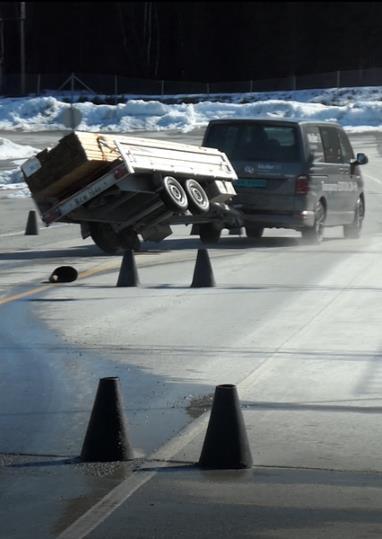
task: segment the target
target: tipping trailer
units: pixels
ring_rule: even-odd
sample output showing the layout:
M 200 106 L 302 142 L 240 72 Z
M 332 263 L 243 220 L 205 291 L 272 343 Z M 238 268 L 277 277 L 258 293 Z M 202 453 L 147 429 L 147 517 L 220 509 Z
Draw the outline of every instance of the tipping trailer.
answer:
M 104 252 L 112 254 L 130 248 L 139 249 L 140 237 L 144 240 L 160 241 L 172 233 L 171 224 L 198 224 L 201 238 L 208 241 L 212 230 L 222 228 L 223 224 L 229 222 L 233 227 L 239 218 L 229 203 L 235 194 L 234 183 L 237 178 L 235 171 L 225 154 L 216 149 L 152 139 L 76 131 L 62 138 L 54 148 L 44 150 L 24 163 L 21 167 L 26 182 L 43 221 L 47 226 L 56 222 L 78 223 L 81 227 L 82 238 L 90 237 Z

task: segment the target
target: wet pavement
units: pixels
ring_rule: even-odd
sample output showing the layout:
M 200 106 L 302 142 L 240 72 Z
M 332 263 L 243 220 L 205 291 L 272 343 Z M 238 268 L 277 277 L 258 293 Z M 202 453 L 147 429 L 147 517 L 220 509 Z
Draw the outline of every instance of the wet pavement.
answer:
M 170 465 L 159 471 L 155 477 L 88 535 L 89 539 L 152 538 L 158 539 L 179 538 L 241 538 L 308 539 L 373 538 L 382 536 L 382 514 L 380 510 L 382 499 L 382 476 L 311 470 L 268 468 L 255 468 L 243 471 L 204 471 L 188 466 Z
M 2 486 L 0 494 L 0 538 L 5 539 L 24 539 L 28 537 L 43 539 L 55 538 L 74 521 L 123 480 L 127 478 L 137 464 L 137 462 L 97 464 L 80 463 L 74 459 L 44 456 L 7 454 L 0 456 L 0 478 Z
M 0 473 L 3 485 L 8 485 L 0 494 L 1 539 L 22 539 L 29 537 L 67 539 L 121 539 L 215 538 L 334 539 L 364 539 L 382 536 L 382 466 L 375 443 L 379 441 L 378 418 L 375 414 L 365 439 L 355 441 L 353 434 L 356 424 L 370 421 L 368 410 L 362 415 L 355 412 L 346 429 L 348 433 L 343 442 L 344 451 L 338 451 L 336 434 L 329 429 L 325 441 L 326 451 L 322 449 L 323 436 L 309 429 L 309 425 L 320 423 L 320 410 L 305 411 L 305 421 L 299 418 L 292 434 L 286 417 L 282 411 L 275 411 L 272 423 L 263 408 L 249 409 L 244 402 L 241 407 L 254 465 L 246 469 L 207 470 L 198 465 L 210 415 L 209 410 L 172 440 L 145 460 L 137 459 L 125 463 L 91 464 L 81 463 L 73 459 L 8 455 L 1 458 Z M 321 457 L 327 459 L 319 465 Z

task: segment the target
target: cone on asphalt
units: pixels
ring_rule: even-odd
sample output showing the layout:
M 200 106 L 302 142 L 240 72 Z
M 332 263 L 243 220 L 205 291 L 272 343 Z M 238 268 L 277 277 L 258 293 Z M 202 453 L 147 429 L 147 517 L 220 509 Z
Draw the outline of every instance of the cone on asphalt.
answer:
M 207 249 L 199 249 L 198 251 L 191 287 L 213 287 L 216 285 L 214 276 Z
M 139 280 L 138 273 L 136 265 L 135 258 L 133 250 L 127 250 L 124 255 L 122 261 L 121 265 L 118 279 L 117 283 L 117 287 L 135 287 L 140 285 Z
M 228 384 L 216 386 L 210 418 L 201 454 L 199 461 L 199 465 L 203 468 L 220 469 L 237 469 L 250 468 L 252 465 L 252 458 L 239 401 L 236 386 Z
M 123 410 L 122 395 L 120 390 L 118 377 L 109 377 L 100 379 L 90 419 L 81 452 L 81 460 L 85 462 L 101 462 L 124 461 L 134 459 L 133 450 L 128 438 L 127 422 Z
M 25 230 L 25 235 L 38 235 L 39 233 L 37 221 L 36 211 L 34 210 L 30 210 L 28 216 L 27 222 Z
M 52 273 L 49 278 L 49 282 L 54 283 L 61 283 L 72 282 L 76 280 L 78 276 L 78 273 L 76 269 L 70 266 L 62 266 L 55 269 Z

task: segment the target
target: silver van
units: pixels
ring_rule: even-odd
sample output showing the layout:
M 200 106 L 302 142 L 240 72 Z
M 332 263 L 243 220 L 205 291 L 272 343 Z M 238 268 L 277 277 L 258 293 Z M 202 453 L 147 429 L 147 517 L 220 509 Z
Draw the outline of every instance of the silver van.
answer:
M 202 145 L 217 148 L 226 153 L 239 178 L 234 184 L 237 195 L 233 199 L 232 205 L 239 211 L 248 237 L 259 238 L 266 227 L 287 228 L 301 231 L 303 238 L 312 243 L 319 243 L 322 239 L 324 227 L 342 225 L 345 238 L 359 238 L 365 213 L 364 183 L 358 166 L 368 162 L 366 154 L 358 153 L 356 158 L 346 133 L 339 124 L 326 122 L 243 119 L 210 120 L 205 133 Z M 212 224 L 200 225 L 200 236 L 203 241 L 217 241 L 221 232 Z

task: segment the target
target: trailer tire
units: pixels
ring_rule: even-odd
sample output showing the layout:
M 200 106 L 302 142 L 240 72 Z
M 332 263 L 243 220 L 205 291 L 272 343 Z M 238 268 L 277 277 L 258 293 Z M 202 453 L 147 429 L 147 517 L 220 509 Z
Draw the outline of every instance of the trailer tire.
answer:
M 185 212 L 188 208 L 188 201 L 186 193 L 181 184 L 174 178 L 170 176 L 163 177 L 163 189 L 161 193 L 162 200 L 173 210 L 180 212 Z
M 90 235 L 96 245 L 103 251 L 107 254 L 120 254 L 123 250 L 121 241 L 117 233 L 113 230 L 112 226 L 108 223 L 92 222 L 94 223 L 90 223 Z
M 184 187 L 187 194 L 189 206 L 191 213 L 196 214 L 202 214 L 208 212 L 210 207 L 210 203 L 206 192 L 202 186 L 196 180 L 192 179 L 187 179 L 185 182 Z

